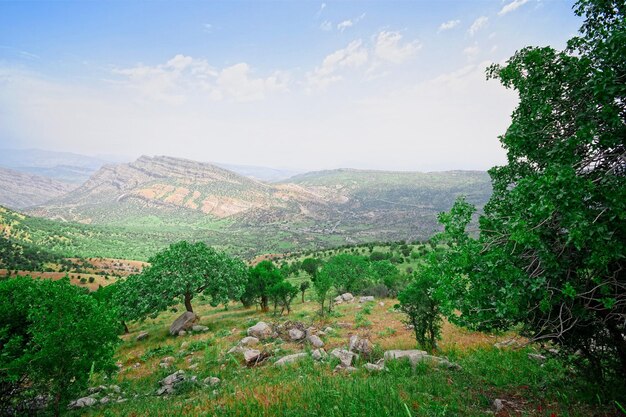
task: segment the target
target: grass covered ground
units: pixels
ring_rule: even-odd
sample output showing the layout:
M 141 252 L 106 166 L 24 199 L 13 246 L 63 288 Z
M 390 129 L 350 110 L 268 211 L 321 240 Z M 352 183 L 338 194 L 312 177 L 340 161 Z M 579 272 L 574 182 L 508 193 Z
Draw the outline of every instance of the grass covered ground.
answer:
M 388 371 L 371 373 L 362 368 L 366 358 L 359 359 L 355 373 L 332 372 L 338 361 L 315 362 L 309 358 L 287 367 L 276 367 L 271 364 L 284 355 L 310 349 L 306 346 L 278 339 L 266 341 L 262 350 L 273 355 L 262 365 L 248 369 L 239 357 L 226 354 L 245 334 L 248 327 L 258 322 L 297 321 L 321 329 L 329 326 L 335 329 L 323 337 L 327 353 L 335 347 L 347 347 L 349 337 L 355 334 L 369 338 L 376 346 L 369 361 L 374 362 L 388 349 L 414 349 L 415 344 L 412 334 L 402 323 L 402 315 L 393 310 L 394 300 L 386 299 L 363 305 L 356 303 L 339 305 L 332 316 L 321 319 L 316 316 L 316 303 L 295 301 L 294 310 L 289 316 L 277 317 L 233 304 L 228 310 L 213 308 L 199 300 L 194 300 L 201 324 L 209 327 L 209 332 L 178 337 L 169 336 L 168 327 L 180 312 L 163 313 L 156 319 L 133 324 L 116 354 L 122 368 L 111 380 L 97 375 L 92 384 L 118 384 L 126 401 L 69 412 L 73 415 L 106 416 L 376 416 L 494 416 L 494 399 L 504 399 L 507 406 L 496 415 L 551 416 L 607 416 L 620 415 L 614 400 L 618 394 L 577 375 L 555 358 L 541 363 L 528 357 L 536 347 L 497 349 L 492 345 L 515 335 L 489 335 L 467 331 L 446 323 L 437 355 L 446 357 L 462 366 L 462 370 L 451 370 L 420 363 L 414 370 L 407 362 L 387 362 Z M 199 381 L 209 376 L 220 377 L 221 383 L 215 388 L 183 382 L 174 396 L 158 397 L 154 395 L 159 386 L 157 381 L 179 369 L 198 377 Z M 158 364 L 168 355 L 176 358 L 171 368 L 163 369 Z M 149 331 L 149 338 L 139 342 L 134 339 L 140 331 Z

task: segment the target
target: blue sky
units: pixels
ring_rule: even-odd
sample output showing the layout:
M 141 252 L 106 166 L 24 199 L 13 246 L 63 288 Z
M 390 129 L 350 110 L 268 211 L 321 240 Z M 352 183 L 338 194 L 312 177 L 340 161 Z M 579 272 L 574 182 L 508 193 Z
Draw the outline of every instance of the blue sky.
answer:
M 0 147 L 31 147 L 96 154 L 165 154 L 202 160 L 308 169 L 347 167 L 412 170 L 483 169 L 505 161 L 496 136 L 504 132 L 516 97 L 493 81 L 485 82 L 484 69 L 490 62 L 501 62 L 525 45 L 562 47 L 582 23 L 572 12 L 572 1 L 498 0 L 493 1 L 354 1 L 330 2 L 285 1 L 87 2 L 0 2 Z

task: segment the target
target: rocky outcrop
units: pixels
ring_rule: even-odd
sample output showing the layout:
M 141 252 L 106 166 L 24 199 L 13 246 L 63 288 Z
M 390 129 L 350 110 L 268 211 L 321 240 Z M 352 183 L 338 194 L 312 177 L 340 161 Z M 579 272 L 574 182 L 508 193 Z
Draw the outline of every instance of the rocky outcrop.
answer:
M 181 332 L 185 332 L 193 327 L 193 326 L 198 320 L 198 316 L 192 312 L 186 311 L 173 322 L 169 329 L 169 333 L 174 336 L 181 335 Z

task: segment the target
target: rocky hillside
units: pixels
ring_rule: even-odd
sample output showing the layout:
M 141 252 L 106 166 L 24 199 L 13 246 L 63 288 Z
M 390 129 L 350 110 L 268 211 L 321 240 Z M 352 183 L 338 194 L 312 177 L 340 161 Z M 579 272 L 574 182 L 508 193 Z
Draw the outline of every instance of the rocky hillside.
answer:
M 3 168 L 0 167 L 0 205 L 12 208 L 22 208 L 42 204 L 50 200 L 58 197 L 72 190 L 76 186 L 64 182 L 36 175 Z

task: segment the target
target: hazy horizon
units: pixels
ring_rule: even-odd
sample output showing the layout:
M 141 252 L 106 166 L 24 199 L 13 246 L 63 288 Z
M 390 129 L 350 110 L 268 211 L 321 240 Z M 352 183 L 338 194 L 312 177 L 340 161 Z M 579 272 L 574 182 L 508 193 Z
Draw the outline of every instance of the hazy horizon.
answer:
M 0 148 L 34 148 L 90 155 L 121 155 L 132 160 L 143 154 L 172 156 L 202 161 L 306 171 L 343 168 L 409 171 L 484 170 L 506 161 L 497 137 L 507 128 L 517 96 L 494 81 L 485 81 L 485 69 L 491 62 L 502 62 L 527 44 L 561 48 L 581 23 L 571 12 L 572 1 L 509 0 L 485 2 L 394 2 L 391 8 L 388 2 L 142 3 L 6 2 L 0 3 Z

